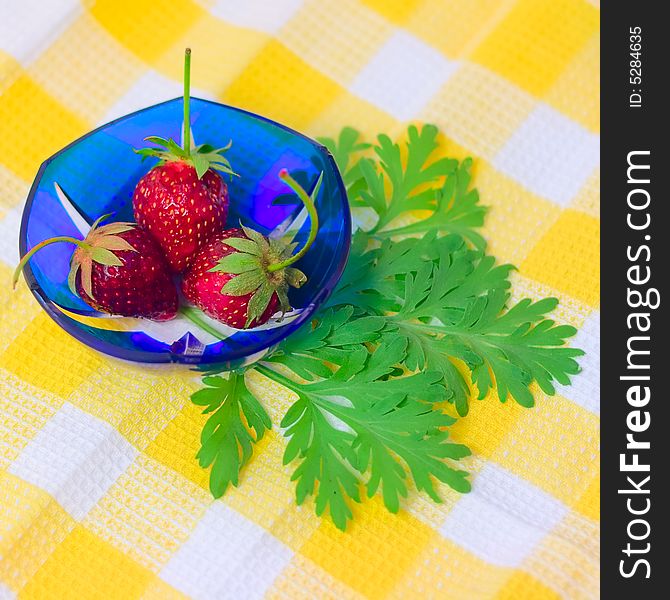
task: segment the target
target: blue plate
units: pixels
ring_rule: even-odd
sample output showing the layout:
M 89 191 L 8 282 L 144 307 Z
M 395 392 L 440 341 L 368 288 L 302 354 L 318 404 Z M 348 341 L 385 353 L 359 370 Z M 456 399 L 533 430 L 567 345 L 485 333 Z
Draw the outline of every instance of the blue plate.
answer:
M 325 176 L 316 203 L 321 225 L 314 245 L 296 266 L 305 272 L 309 281 L 289 296 L 294 311 L 282 321 L 274 319 L 265 326 L 251 330 L 235 330 L 210 321 L 221 333 L 216 339 L 182 317 L 166 323 L 111 317 L 97 313 L 70 291 L 67 282 L 72 245 L 53 244 L 34 255 L 24 272 L 28 285 L 43 308 L 64 329 L 84 343 L 100 351 L 126 360 L 157 363 L 166 362 L 217 365 L 223 368 L 236 368 L 262 358 L 287 336 L 305 323 L 336 286 L 346 263 L 351 239 L 351 218 L 345 189 L 332 156 L 322 145 L 282 125 L 252 113 L 213 102 L 191 98 L 191 128 L 194 141 L 219 147 L 234 141 L 226 156 L 240 177 L 227 180 L 230 196 L 229 228 L 244 224 L 267 235 L 293 238 L 300 243 L 306 239 L 310 225 L 299 200 L 278 178 L 279 169 L 285 168 L 310 191 L 322 171 Z M 143 138 L 153 135 L 180 140 L 182 128 L 182 99 L 178 98 L 128 115 L 103 126 L 77 140 L 43 163 L 31 188 L 23 214 L 19 243 L 21 256 L 44 239 L 59 235 L 84 237 L 91 223 L 100 216 L 112 212 L 115 220 L 132 220 L 132 196 L 136 183 L 155 163 L 155 159 L 143 161 L 132 149 L 146 146 Z

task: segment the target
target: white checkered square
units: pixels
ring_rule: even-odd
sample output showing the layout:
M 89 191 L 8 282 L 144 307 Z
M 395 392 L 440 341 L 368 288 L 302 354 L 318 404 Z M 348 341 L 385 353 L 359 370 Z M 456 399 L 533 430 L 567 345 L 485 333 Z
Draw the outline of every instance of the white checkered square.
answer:
M 66 402 L 28 444 L 7 470 L 12 473 L 50 493 L 68 513 L 77 520 L 81 520 L 104 495 L 117 479 L 135 459 L 137 452 L 119 433 L 108 424 L 80 410 Z
M 261 598 L 277 576 L 291 560 L 292 551 L 263 529 L 239 514 L 218 500 L 211 505 L 189 538 L 177 551 L 160 572 L 161 578 L 177 589 L 196 600 L 208 600 L 214 598 L 243 598 L 248 599 Z
M 596 414 L 600 415 L 600 383 L 599 379 L 600 369 L 600 313 L 596 311 L 589 316 L 579 329 L 576 336 L 570 345 L 583 350 L 585 355 L 577 359 L 582 370 L 579 374 L 574 377 L 570 386 L 556 385 L 557 393 Z
M 3 2 L 0 7 L 0 49 L 8 53 L 24 65 L 29 64 L 82 12 L 82 6 L 78 0 L 11 0 Z
M 16 594 L 10 589 L 2 583 L 0 581 L 0 600 L 13 600 L 16 598 Z
M 302 0 L 273 0 L 269 2 L 265 0 L 246 0 L 242 2 L 238 0 L 217 0 L 209 10 L 210 13 L 230 23 L 247 28 L 272 33 L 276 32 L 289 20 L 302 4 Z
M 408 120 L 416 116 L 425 106 L 457 69 L 458 63 L 447 60 L 441 53 L 408 33 L 399 31 L 392 35 L 351 84 L 350 91 L 389 113 L 400 120 Z
M 20 226 L 23 210 L 23 203 L 7 211 L 3 216 L 0 211 L 0 260 L 12 268 L 16 266 L 19 261 L 18 241 Z
M 567 508 L 557 500 L 529 483 L 490 462 L 475 478 L 472 492 L 463 496 L 457 503 L 440 529 L 441 534 L 468 550 L 489 563 L 510 567 L 518 566 L 543 538 L 567 513 Z
M 585 182 L 599 164 L 600 143 L 598 135 L 591 133 L 570 119 L 541 102 L 520 126 L 492 161 L 495 167 L 516 180 L 531 191 L 562 206 L 567 206 L 583 186 Z

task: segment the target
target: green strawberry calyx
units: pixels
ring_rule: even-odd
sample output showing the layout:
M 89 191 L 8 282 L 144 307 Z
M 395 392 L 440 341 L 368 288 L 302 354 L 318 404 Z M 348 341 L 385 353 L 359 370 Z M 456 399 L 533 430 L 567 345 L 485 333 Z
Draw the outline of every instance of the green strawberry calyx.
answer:
M 61 242 L 72 243 L 76 248 L 72 255 L 68 280 L 68 286 L 73 293 L 77 294 L 76 286 L 77 274 L 80 273 L 82 287 L 89 298 L 94 299 L 92 287 L 92 272 L 93 262 L 106 266 L 123 266 L 123 261 L 114 253 L 118 251 L 137 251 L 132 245 L 118 234 L 134 229 L 135 224 L 124 222 L 114 222 L 100 227 L 101 222 L 111 215 L 104 215 L 94 222 L 87 236 L 82 240 L 68 236 L 58 236 L 42 241 L 24 255 L 15 270 L 12 281 L 15 288 L 19 277 L 25 266 L 35 253 L 48 245 Z
M 286 169 L 281 169 L 279 176 L 298 196 L 304 204 L 310 218 L 310 230 L 308 238 L 302 248 L 294 254 L 297 244 L 267 237 L 251 228 L 241 226 L 246 237 L 225 238 L 224 243 L 236 250 L 223 257 L 209 271 L 236 275 L 221 288 L 221 294 L 232 296 L 252 295 L 248 303 L 245 328 L 262 316 L 274 295 L 278 298 L 282 315 L 291 309 L 288 298 L 289 287 L 300 288 L 307 280 L 306 275 L 298 269 L 291 266 L 306 254 L 316 238 L 319 224 L 315 203 L 323 178 L 323 172 L 319 176 L 311 196 L 289 175 Z
M 144 158 L 155 157 L 160 159 L 157 167 L 168 162 L 181 161 L 188 163 L 195 168 L 197 176 L 200 180 L 210 168 L 229 175 L 237 176 L 226 157 L 221 154 L 232 146 L 232 142 L 218 149 L 209 144 L 204 144 L 191 148 L 188 152 L 172 139 L 167 139 L 156 136 L 148 136 L 145 140 L 159 147 L 149 147 L 133 150 Z
M 192 147 L 190 131 L 190 63 L 191 51 L 189 47 L 185 51 L 184 65 L 183 126 L 183 147 L 172 139 L 167 139 L 157 136 L 150 136 L 143 139 L 157 146 L 133 150 L 145 159 L 150 157 L 159 158 L 158 166 L 168 162 L 179 161 L 186 162 L 195 168 L 199 180 L 210 168 L 232 176 L 237 176 L 227 158 L 222 154 L 232 146 L 232 140 L 224 147 L 216 148 L 208 143 Z

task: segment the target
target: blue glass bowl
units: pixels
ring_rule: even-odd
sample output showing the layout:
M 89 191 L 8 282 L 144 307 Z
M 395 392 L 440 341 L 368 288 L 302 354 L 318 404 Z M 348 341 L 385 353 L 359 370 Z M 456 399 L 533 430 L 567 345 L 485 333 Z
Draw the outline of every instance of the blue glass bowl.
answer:
M 151 363 L 172 362 L 236 368 L 262 358 L 308 319 L 336 286 L 346 263 L 351 239 L 351 218 L 345 189 L 332 156 L 322 145 L 280 124 L 236 108 L 194 98 L 191 102 L 191 127 L 194 140 L 220 147 L 233 140 L 227 155 L 239 177 L 228 181 L 231 203 L 227 226 L 248 225 L 267 235 L 293 236 L 295 241 L 304 243 L 310 226 L 300 202 L 277 177 L 280 169 L 287 168 L 310 192 L 321 172 L 325 175 L 316 202 L 321 224 L 315 243 L 296 266 L 308 275 L 308 283 L 288 296 L 295 311 L 291 317 L 254 330 L 221 329 L 224 340 L 213 338 L 182 318 L 162 325 L 139 319 L 120 319 L 98 314 L 68 289 L 67 278 L 73 246 L 55 243 L 34 255 L 24 272 L 29 288 L 49 315 L 69 333 L 92 348 L 123 359 Z M 143 161 L 132 149 L 146 145 L 142 138 L 153 135 L 180 140 L 182 127 L 182 99 L 178 98 L 128 115 L 103 126 L 77 140 L 44 162 L 31 188 L 23 214 L 19 241 L 21 256 L 42 240 L 59 235 L 82 237 L 91 223 L 102 214 L 114 213 L 114 220 L 132 220 L 132 194 L 137 181 L 154 165 L 155 159 Z

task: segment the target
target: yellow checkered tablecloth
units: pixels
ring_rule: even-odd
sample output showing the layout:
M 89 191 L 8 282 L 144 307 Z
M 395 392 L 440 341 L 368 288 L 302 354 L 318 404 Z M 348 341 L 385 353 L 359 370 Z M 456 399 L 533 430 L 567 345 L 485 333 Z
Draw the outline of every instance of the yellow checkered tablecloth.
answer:
M 496 257 L 520 265 L 513 282 L 516 296 L 557 295 L 562 301 L 555 318 L 581 329 L 575 344 L 588 351 L 574 384 L 549 399 L 537 391 L 537 407 L 531 410 L 493 398 L 472 404 L 471 414 L 454 426 L 454 437 L 472 447 L 473 492 L 462 497 L 444 488 L 441 506 L 413 493 L 398 516 L 390 515 L 376 499 L 355 508 L 355 519 L 345 535 L 314 515 L 312 505 L 296 508 L 288 469 L 280 466 L 284 441 L 277 429 L 265 438 L 243 475 L 242 485 L 214 503 L 207 489 L 207 475 L 194 461 L 204 418 L 188 399 L 199 383 L 187 369 L 134 367 L 94 352 L 60 330 L 39 307 L 23 284 L 16 293 L 0 285 L 0 598 L 55 598 L 436 598 L 457 599 L 596 598 L 599 590 L 599 266 L 599 6 L 585 0 L 179 0 L 0 0 L 0 280 L 8 282 L 17 258 L 17 234 L 23 202 L 41 161 L 97 124 L 164 99 L 179 96 L 183 47 L 193 47 L 193 92 L 263 114 L 314 136 L 335 134 L 348 123 L 370 136 L 382 131 L 397 137 L 409 121 L 434 122 L 444 132 L 445 151 L 456 157 L 475 156 L 474 181 L 490 211 L 484 232 Z M 290 399 L 282 388 L 255 375 L 251 383 L 277 424 Z

